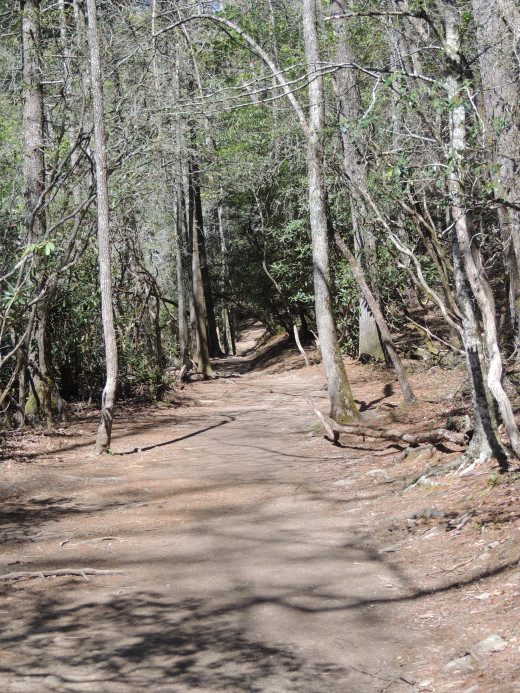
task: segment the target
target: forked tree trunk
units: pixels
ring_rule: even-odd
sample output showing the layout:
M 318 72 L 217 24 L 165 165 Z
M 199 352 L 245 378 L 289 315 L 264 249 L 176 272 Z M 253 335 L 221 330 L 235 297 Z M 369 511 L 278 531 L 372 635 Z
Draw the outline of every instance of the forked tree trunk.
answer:
M 348 261 L 352 272 L 357 283 L 362 293 L 363 298 L 370 309 L 377 323 L 383 342 L 391 360 L 397 375 L 403 394 L 405 404 L 409 405 L 417 402 L 416 398 L 409 383 L 406 370 L 396 350 L 389 330 L 386 322 L 377 302 L 370 289 L 364 277 L 361 269 L 354 256 L 341 238 L 338 232 L 335 232 L 335 240 L 338 247 L 344 256 Z
M 87 36 L 88 40 L 94 133 L 96 183 L 97 193 L 97 223 L 102 322 L 104 338 L 106 367 L 106 381 L 102 396 L 102 410 L 95 443 L 94 454 L 98 455 L 110 448 L 118 372 L 117 344 L 114 323 L 113 297 L 110 250 L 109 204 L 107 172 L 107 159 L 100 52 L 96 10 L 96 0 L 86 0 L 88 19 L 88 27 Z
M 507 469 L 507 453 L 501 443 L 498 434 L 498 428 L 491 395 L 487 386 L 486 369 L 478 320 L 475 311 L 471 290 L 462 260 L 456 234 L 452 233 L 452 239 L 453 261 L 455 274 L 456 298 L 458 307 L 461 314 L 463 337 L 474 418 L 474 432 L 465 456 L 469 462 L 476 460 L 483 461 L 496 457 L 502 469 Z
M 450 71 L 445 84 L 450 105 L 450 132 L 449 153 L 450 167 L 448 175 L 448 184 L 451 200 L 451 215 L 464 270 L 481 315 L 489 360 L 487 379 L 488 388 L 496 401 L 512 447 L 516 455 L 520 457 L 520 438 L 511 403 L 501 383 L 503 366 L 498 341 L 495 304 L 491 286 L 484 267 L 479 247 L 473 233 L 471 215 L 464 205 L 463 184 L 464 176 L 463 159 L 466 146 L 466 111 L 463 94 L 462 64 L 460 49 L 460 18 L 458 10 L 451 5 L 445 4 L 446 37 L 445 42 Z
M 303 30 L 306 62 L 309 75 L 309 115 L 307 145 L 308 186 L 313 265 L 316 320 L 331 409 L 331 417 L 338 422 L 342 422 L 359 418 L 359 412 L 355 403 L 347 377 L 337 337 L 332 310 L 329 256 L 323 133 L 325 124 L 324 90 L 321 69 L 317 22 L 316 0 L 303 0 Z

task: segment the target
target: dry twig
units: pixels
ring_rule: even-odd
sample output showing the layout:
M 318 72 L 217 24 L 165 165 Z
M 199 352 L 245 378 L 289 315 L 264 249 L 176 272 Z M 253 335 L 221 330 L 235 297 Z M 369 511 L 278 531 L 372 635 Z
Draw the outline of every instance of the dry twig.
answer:
M 0 575 L 0 581 L 15 580 L 26 578 L 28 579 L 40 577 L 42 578 L 60 576 L 79 576 L 88 581 L 87 575 L 101 575 L 124 574 L 124 571 L 116 570 L 101 570 L 90 568 L 82 568 L 76 569 L 72 568 L 70 569 L 46 570 L 30 572 L 32 571 L 24 571 L 16 572 Z

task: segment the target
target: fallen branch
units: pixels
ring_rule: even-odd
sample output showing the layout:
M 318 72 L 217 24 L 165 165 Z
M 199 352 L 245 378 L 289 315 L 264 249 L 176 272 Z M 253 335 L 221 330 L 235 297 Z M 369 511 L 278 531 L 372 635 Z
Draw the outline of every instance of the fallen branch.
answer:
M 101 575 L 124 574 L 124 571 L 116 570 L 101 570 L 89 568 L 82 568 L 80 569 L 65 569 L 51 570 L 33 571 L 35 572 L 24 571 L 16 572 L 0 575 L 0 581 L 15 580 L 26 578 L 31 579 L 29 578 L 64 576 L 79 576 L 88 581 L 87 575 Z
M 326 418 L 315 406 L 311 398 L 305 397 L 306 400 L 311 408 L 312 408 L 324 427 L 329 438 L 331 440 L 336 444 L 338 443 L 339 433 L 333 430 L 333 429 L 329 424 Z
M 374 428 L 360 424 L 339 424 L 321 413 L 310 398 L 306 398 L 308 403 L 324 426 L 328 436 L 336 444 L 340 433 L 346 433 L 366 437 L 370 437 L 378 439 L 387 439 L 396 442 L 405 442 L 410 445 L 418 445 L 424 443 L 438 443 L 442 441 L 446 441 L 457 444 L 464 444 L 465 440 L 465 434 L 441 428 L 434 429 L 425 432 L 416 434 L 404 433 L 395 429 L 390 429 L 382 427 Z

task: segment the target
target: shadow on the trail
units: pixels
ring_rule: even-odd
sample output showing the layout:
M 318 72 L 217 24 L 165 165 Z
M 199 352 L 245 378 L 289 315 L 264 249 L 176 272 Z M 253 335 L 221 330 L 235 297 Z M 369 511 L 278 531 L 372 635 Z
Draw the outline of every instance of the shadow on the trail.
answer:
M 61 684 L 60 690 L 73 691 L 78 684 L 98 686 L 87 690 L 137 691 L 142 687 L 157 693 L 164 691 L 223 691 L 234 693 L 288 691 L 363 693 L 381 691 L 391 683 L 391 679 L 349 668 L 313 661 L 286 648 L 255 641 L 240 624 L 240 615 L 267 602 L 261 598 L 244 600 L 231 609 L 222 609 L 202 600 L 173 601 L 153 592 L 142 592 L 136 595 L 116 597 L 104 604 L 86 603 L 74 608 L 60 600 L 39 599 L 36 611 L 7 642 L 1 637 L 2 646 L 11 649 L 25 640 L 23 667 L 18 667 L 5 658 L 0 666 L 0 678 L 8 673 L 12 680 L 28 677 L 34 684 L 53 674 Z
M 134 448 L 133 450 L 125 452 L 116 452 L 112 454 L 115 456 L 125 456 L 148 451 L 153 449 L 171 445 L 178 442 L 197 436 L 209 431 L 230 423 L 235 420 L 235 416 L 228 416 L 228 418 L 216 424 L 211 425 L 177 438 L 141 448 Z
M 343 664 L 312 657 L 292 645 L 276 644 L 276 620 L 269 622 L 274 610 L 280 610 L 283 619 L 346 612 L 357 613 L 350 620 L 352 643 L 363 645 L 368 634 L 375 633 L 380 640 L 400 638 L 382 608 L 474 584 L 483 577 L 498 574 L 512 567 L 513 561 L 469 579 L 456 581 L 428 590 L 412 590 L 401 596 L 377 597 L 340 597 L 320 584 L 287 590 L 279 589 L 277 594 L 255 594 L 248 586 L 236 585 L 231 594 L 179 599 L 168 596 L 168 591 L 140 591 L 127 595 L 115 594 L 101 601 L 78 601 L 71 581 L 62 586 L 59 596 L 47 597 L 42 590 L 28 590 L 0 635 L 0 648 L 4 655 L 0 664 L 0 683 L 29 681 L 37 687 L 23 689 L 34 691 L 44 678 L 53 675 L 65 691 L 98 690 L 133 692 L 144 686 L 155 692 L 212 690 L 236 693 L 286 691 L 303 691 L 311 693 L 363 693 L 389 691 L 410 691 L 414 683 L 396 669 L 385 666 L 377 657 L 368 664 Z M 251 618 L 264 613 L 263 635 L 251 627 Z M 76 689 L 78 685 L 95 687 Z

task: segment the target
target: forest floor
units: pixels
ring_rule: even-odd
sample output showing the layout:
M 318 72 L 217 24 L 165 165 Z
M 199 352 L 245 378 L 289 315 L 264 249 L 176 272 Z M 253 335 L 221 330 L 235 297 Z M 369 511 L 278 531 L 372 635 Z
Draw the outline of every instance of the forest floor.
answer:
M 194 382 L 172 393 L 171 402 L 149 406 L 121 404 L 115 419 L 112 456 L 89 458 L 99 415 L 94 407 L 71 407 L 69 422 L 51 435 L 36 431 L 6 436 L 0 468 L 0 691 L 134 692 L 144 689 L 154 692 L 376 693 L 423 692 L 511 693 L 520 689 L 520 472 L 500 476 L 490 463 L 465 476 L 453 473 L 411 485 L 428 464 L 456 459 L 460 450 L 424 446 L 408 452 L 388 441 L 342 436 L 340 448 L 326 440 L 304 398 L 309 395 L 323 412 L 328 407 L 321 364 L 302 369 L 299 355 L 275 342 L 261 354 L 253 349 L 261 334 L 253 326 L 242 336 L 240 357 L 215 361 L 219 379 Z M 461 371 L 424 366 L 411 377 L 420 405 L 405 409 L 391 370 L 347 361 L 349 377 L 364 416 L 412 431 L 443 425 L 447 414 L 460 407 Z M 88 574 L 88 570 L 121 572 Z

